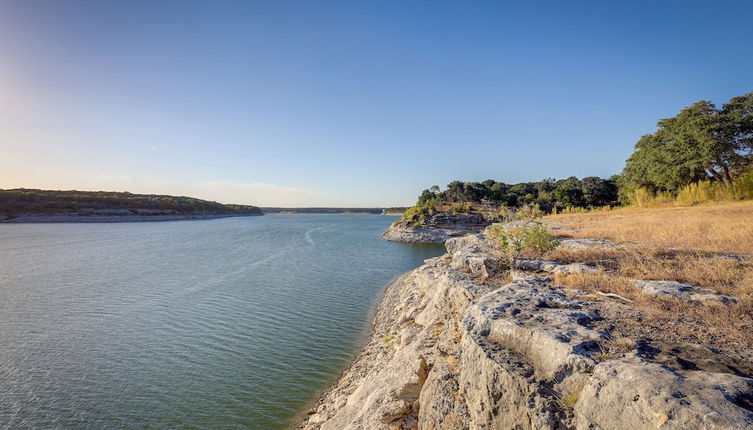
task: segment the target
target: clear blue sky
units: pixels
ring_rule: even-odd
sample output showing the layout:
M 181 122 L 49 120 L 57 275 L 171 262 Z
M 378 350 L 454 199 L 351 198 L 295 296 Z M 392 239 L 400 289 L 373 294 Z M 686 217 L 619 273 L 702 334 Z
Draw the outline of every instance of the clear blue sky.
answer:
M 379 206 L 412 204 L 422 189 L 456 179 L 515 182 L 552 177 L 609 176 L 619 172 L 638 137 L 655 129 L 655 122 L 702 98 L 718 103 L 753 89 L 753 1 L 552 1 L 548 2 L 422 1 L 204 1 L 74 1 L 0 0 L 0 188 L 23 187 L 98 189 L 185 194 L 227 202 L 293 206 Z

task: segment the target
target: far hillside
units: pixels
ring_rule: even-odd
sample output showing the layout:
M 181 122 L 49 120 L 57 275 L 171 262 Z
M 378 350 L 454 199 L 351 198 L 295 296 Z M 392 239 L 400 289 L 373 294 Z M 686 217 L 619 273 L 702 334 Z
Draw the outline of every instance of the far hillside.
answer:
M 117 216 L 136 215 L 148 216 L 161 215 L 263 215 L 258 207 L 246 205 L 223 204 L 216 202 L 181 196 L 137 194 L 126 192 L 82 191 L 59 191 L 31 189 L 0 190 L 0 218 L 13 218 L 23 215 L 76 215 L 80 216 L 95 215 Z

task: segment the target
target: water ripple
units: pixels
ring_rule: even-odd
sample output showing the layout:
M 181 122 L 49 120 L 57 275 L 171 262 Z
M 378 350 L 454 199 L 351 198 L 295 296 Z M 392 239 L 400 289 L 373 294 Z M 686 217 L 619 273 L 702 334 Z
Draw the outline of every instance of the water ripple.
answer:
M 413 247 L 381 241 L 379 234 L 393 219 L 377 216 L 314 215 L 252 217 L 193 222 L 45 225 L 0 225 L 0 390 L 0 428 L 128 428 L 282 429 L 321 386 L 331 381 L 352 357 L 368 324 L 369 313 L 388 281 L 442 251 L 436 247 Z

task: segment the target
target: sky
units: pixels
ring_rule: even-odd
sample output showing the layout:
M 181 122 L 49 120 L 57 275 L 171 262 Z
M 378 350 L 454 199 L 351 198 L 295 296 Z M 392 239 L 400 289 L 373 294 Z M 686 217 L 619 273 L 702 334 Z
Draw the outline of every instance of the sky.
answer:
M 753 91 L 753 2 L 745 1 L 294 1 L 81 1 L 0 0 L 0 188 L 105 190 L 184 195 L 230 203 L 294 207 L 316 206 L 375 207 L 412 205 L 422 189 L 456 180 L 517 182 L 574 176 L 610 176 L 620 172 L 640 135 L 654 132 L 656 122 L 703 98 L 720 105 L 732 97 Z

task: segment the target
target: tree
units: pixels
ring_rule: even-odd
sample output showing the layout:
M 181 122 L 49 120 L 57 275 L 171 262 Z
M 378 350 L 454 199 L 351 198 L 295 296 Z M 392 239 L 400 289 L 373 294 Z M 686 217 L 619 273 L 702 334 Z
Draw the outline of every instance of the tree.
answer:
M 490 196 L 491 200 L 497 202 L 502 201 L 509 188 L 507 184 L 499 182 L 495 182 L 490 188 L 491 193 Z
M 490 195 L 489 191 L 484 185 L 477 182 L 469 182 L 464 184 L 463 196 L 463 200 L 468 201 L 475 202 L 479 202 Z
M 731 99 L 720 110 L 709 101 L 700 101 L 683 109 L 674 117 L 660 120 L 657 124 L 658 128 L 655 133 L 643 136 L 636 144 L 634 153 L 628 158 L 621 180 L 627 188 L 643 187 L 653 191 L 675 191 L 691 183 L 706 179 L 712 179 L 729 186 L 735 178 L 750 170 L 753 163 L 753 93 Z
M 419 205 L 424 204 L 435 199 L 438 196 L 433 192 L 429 190 L 431 189 L 425 189 L 419 197 L 418 202 Z
M 464 186 L 463 182 L 455 180 L 449 183 L 445 192 L 444 198 L 451 202 L 458 202 L 463 200 L 464 192 Z
M 612 203 L 617 201 L 617 186 L 613 181 L 607 180 L 591 176 L 593 177 L 586 177 L 581 180 L 581 186 L 583 202 L 584 206 L 597 207 L 613 204 Z
M 723 140 L 728 141 L 735 154 L 730 161 L 730 168 L 732 176 L 738 177 L 753 169 L 753 92 L 744 95 L 732 98 L 728 103 L 724 104 L 721 113 L 721 128 L 720 133 Z
M 570 178 L 556 182 L 556 187 L 552 193 L 556 201 L 567 207 L 583 207 L 583 193 L 581 187 L 581 183 L 577 177 L 570 177 Z

